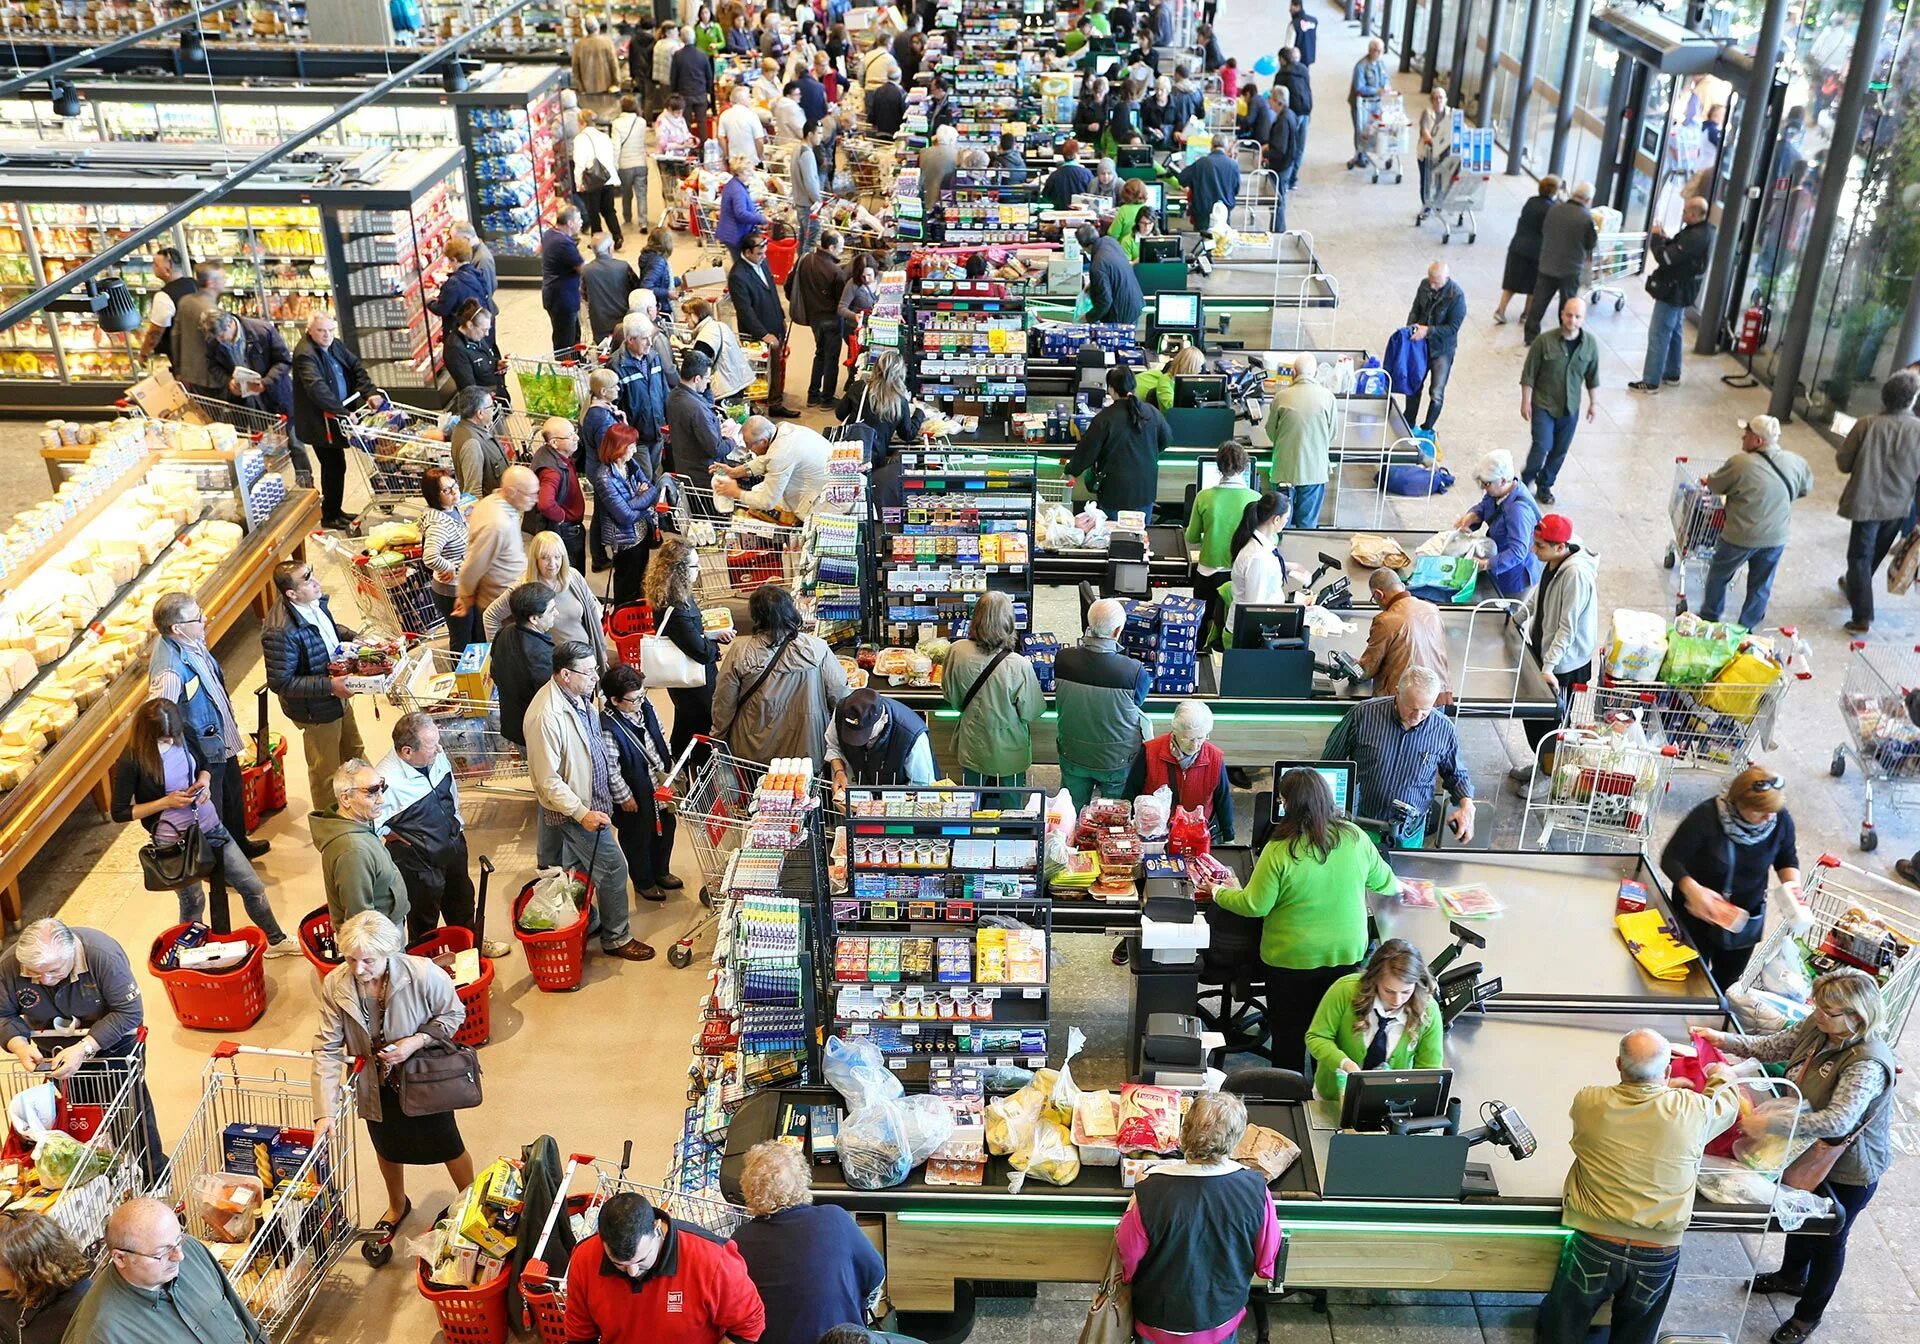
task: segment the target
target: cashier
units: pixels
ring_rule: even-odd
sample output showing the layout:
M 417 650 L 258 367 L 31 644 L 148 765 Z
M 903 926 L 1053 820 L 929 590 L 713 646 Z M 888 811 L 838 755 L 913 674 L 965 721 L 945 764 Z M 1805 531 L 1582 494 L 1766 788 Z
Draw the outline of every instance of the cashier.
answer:
M 1771 880 L 1796 885 L 1799 879 L 1794 820 L 1785 805 L 1783 780 L 1769 768 L 1751 765 L 1734 777 L 1723 794 L 1700 803 L 1682 820 L 1661 854 L 1661 872 L 1672 882 L 1679 907 L 1677 915 L 1718 986 L 1729 989 L 1741 976 L 1761 937 Z
M 932 785 L 938 777 L 925 720 L 902 702 L 864 687 L 847 695 L 835 713 L 826 734 L 825 758 L 832 771 L 836 790 L 843 791 L 850 785 Z
M 1163 786 L 1171 788 L 1173 807 L 1201 810 L 1208 818 L 1215 842 L 1228 844 L 1234 836 L 1231 790 L 1222 752 L 1209 741 L 1214 722 L 1212 711 L 1199 700 L 1184 700 L 1176 707 L 1170 731 L 1145 742 L 1130 772 L 1123 796 L 1131 798 L 1153 793 Z
M 1435 997 L 1433 977 L 1420 951 L 1404 939 L 1383 941 L 1360 971 L 1337 980 L 1328 989 L 1306 1033 L 1307 1050 L 1315 1062 L 1314 1091 L 1326 1100 L 1341 1097 L 1348 1074 L 1381 1069 L 1438 1068 L 1444 1064 L 1444 1027 Z
M 1461 756 L 1457 732 L 1451 717 L 1433 711 L 1444 684 L 1432 668 L 1412 667 L 1402 674 L 1395 696 L 1370 698 L 1350 709 L 1328 737 L 1322 758 L 1356 763 L 1357 814 L 1387 824 L 1386 842 L 1398 848 L 1418 848 L 1424 844 L 1427 813 L 1437 783 L 1443 783 L 1454 805 L 1447 819 L 1461 844 L 1471 842 L 1475 811 L 1472 783 Z

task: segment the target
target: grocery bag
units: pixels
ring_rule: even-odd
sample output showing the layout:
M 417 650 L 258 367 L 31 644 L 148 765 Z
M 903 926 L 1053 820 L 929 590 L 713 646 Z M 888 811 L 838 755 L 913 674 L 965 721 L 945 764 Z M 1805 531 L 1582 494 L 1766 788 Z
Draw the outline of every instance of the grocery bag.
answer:
M 1417 558 L 1406 580 L 1406 587 L 1417 597 L 1433 602 L 1458 603 L 1470 600 L 1477 582 L 1478 568 L 1472 557 L 1424 555 Z
M 1615 916 L 1616 927 L 1634 958 L 1650 976 L 1663 981 L 1683 981 L 1690 975 L 1689 964 L 1699 959 L 1698 951 L 1680 940 L 1662 912 L 1650 909 Z
M 1745 721 L 1751 720 L 1765 700 L 1764 689 L 1780 679 L 1784 669 L 1770 658 L 1752 651 L 1742 651 L 1722 667 L 1710 685 L 1697 694 L 1700 702 L 1730 717 Z
M 1735 657 L 1738 646 L 1738 636 L 1700 635 L 1681 634 L 1677 631 L 1669 636 L 1666 655 L 1661 667 L 1659 680 L 1674 685 L 1705 685 L 1716 680 L 1721 672 Z
M 1622 681 L 1644 682 L 1656 680 L 1666 659 L 1668 642 L 1667 621 L 1658 614 L 1618 608 L 1613 614 L 1611 636 L 1606 657 L 1605 672 L 1611 678 Z
M 571 372 L 554 365 L 543 365 L 536 368 L 522 368 L 519 379 L 529 416 L 537 418 L 552 417 L 575 418 L 581 413 L 578 384 Z

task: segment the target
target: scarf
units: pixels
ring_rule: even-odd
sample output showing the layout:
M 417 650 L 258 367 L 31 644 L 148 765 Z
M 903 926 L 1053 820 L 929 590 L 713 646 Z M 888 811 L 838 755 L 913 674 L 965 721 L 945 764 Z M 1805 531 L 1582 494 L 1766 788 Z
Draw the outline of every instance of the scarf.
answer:
M 1735 811 L 1726 792 L 1714 798 L 1715 807 L 1723 832 L 1734 845 L 1748 847 L 1767 839 L 1773 832 L 1778 820 L 1778 814 L 1772 814 L 1759 823 L 1748 822 Z

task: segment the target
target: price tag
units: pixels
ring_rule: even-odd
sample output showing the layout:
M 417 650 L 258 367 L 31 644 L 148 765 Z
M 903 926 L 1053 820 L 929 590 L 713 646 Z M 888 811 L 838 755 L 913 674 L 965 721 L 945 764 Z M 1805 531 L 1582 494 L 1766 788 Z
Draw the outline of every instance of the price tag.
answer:
M 1000 989 L 996 987 L 982 988 L 978 992 L 981 997 L 990 1000 L 995 1000 L 999 998 L 1001 994 Z
M 903 997 L 910 1000 L 916 1000 L 924 997 L 924 988 L 917 986 L 905 987 L 902 991 Z
M 920 1032 L 920 1025 L 916 1023 L 906 1023 L 901 1026 L 900 1029 L 903 1036 L 917 1036 Z
M 1028 1000 L 1037 1000 L 1041 998 L 1044 991 L 1040 988 L 1036 987 L 1023 988 L 1023 997 Z
M 903 1057 L 894 1057 L 888 1059 L 888 1065 L 891 1070 L 896 1071 L 905 1071 L 910 1059 Z
M 851 1036 L 864 1036 L 869 1034 L 870 1029 L 867 1023 L 853 1023 L 845 1027 L 844 1034 Z

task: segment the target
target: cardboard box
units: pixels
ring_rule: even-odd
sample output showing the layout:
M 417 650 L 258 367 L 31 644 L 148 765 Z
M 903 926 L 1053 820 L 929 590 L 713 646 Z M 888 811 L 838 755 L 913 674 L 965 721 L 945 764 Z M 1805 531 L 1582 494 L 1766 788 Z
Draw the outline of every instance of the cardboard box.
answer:
M 258 1176 L 270 1187 L 275 1181 L 271 1158 L 271 1148 L 281 1131 L 275 1126 L 236 1123 L 227 1125 L 223 1131 L 223 1169 L 229 1173 Z
M 490 662 L 491 654 L 490 643 L 475 643 L 468 646 L 462 653 L 455 667 L 455 680 L 459 695 L 473 703 L 483 703 L 491 697 Z

